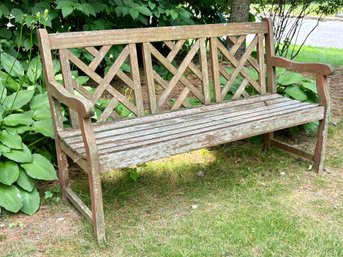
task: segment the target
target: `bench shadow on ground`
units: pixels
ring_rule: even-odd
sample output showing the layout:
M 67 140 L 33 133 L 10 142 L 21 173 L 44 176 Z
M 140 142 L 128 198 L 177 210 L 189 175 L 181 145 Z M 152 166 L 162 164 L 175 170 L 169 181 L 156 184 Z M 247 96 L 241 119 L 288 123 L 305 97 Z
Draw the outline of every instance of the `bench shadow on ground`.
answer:
M 145 217 L 155 214 L 163 215 L 168 210 L 172 212 L 179 208 L 181 213 L 196 207 L 197 203 L 202 205 L 218 197 L 229 197 L 232 192 L 257 189 L 263 191 L 263 183 L 272 183 L 279 180 L 285 174 L 296 172 L 300 169 L 307 171 L 309 163 L 274 148 L 268 151 L 262 150 L 261 144 L 254 144 L 245 139 L 241 141 L 214 147 L 208 150 L 204 149 L 149 163 L 137 168 L 138 180 L 134 181 L 130 176 L 133 171 L 128 170 L 114 171 L 103 176 L 103 190 L 105 217 L 107 226 L 114 226 L 124 220 L 128 220 L 138 216 Z M 79 173 L 73 173 L 72 178 L 73 189 L 89 207 L 90 201 L 87 176 L 80 177 Z M 276 194 L 282 191 L 275 189 Z M 279 181 L 281 187 L 284 182 Z

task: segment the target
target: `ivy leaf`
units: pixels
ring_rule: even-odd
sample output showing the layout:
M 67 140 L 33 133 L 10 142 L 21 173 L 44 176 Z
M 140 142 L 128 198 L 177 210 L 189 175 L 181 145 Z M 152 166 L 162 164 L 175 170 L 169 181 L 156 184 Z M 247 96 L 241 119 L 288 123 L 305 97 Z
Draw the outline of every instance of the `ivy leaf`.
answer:
M 18 188 L 14 185 L 8 186 L 0 184 L 0 196 L 1 194 L 0 201 L 0 206 L 5 208 L 7 210 L 13 212 L 17 212 L 22 208 L 23 204 L 22 200 L 20 196 L 20 192 Z
M 33 123 L 32 128 L 35 132 L 43 134 L 45 136 L 52 138 L 54 138 L 54 132 L 53 127 L 52 120 L 48 119 L 50 120 L 40 120 Z
M 9 134 L 6 130 L 4 130 L 0 132 L 0 142 L 4 145 L 10 148 L 15 149 L 22 149 L 23 146 L 21 137 L 18 135 L 13 135 Z
M 29 192 L 30 192 L 34 189 L 35 183 L 34 179 L 33 179 L 27 175 L 25 171 L 21 168 L 19 170 L 19 176 L 16 182 L 21 188 Z
M 48 98 L 47 93 L 42 93 L 44 94 L 39 94 L 33 97 L 30 103 L 30 108 L 33 110 L 38 110 L 44 108 L 48 109 L 49 107 L 49 102 Z
M 5 157 L 16 162 L 23 163 L 27 163 L 32 161 L 32 155 L 30 149 L 24 144 L 22 144 L 22 149 L 20 150 L 16 150 L 12 149 L 10 152 L 4 153 L 3 154 Z
M 57 179 L 56 172 L 53 166 L 46 158 L 39 154 L 33 154 L 32 156 L 33 158 L 31 163 L 21 164 L 21 166 L 31 178 L 33 178 L 43 180 L 52 180 Z
M 305 101 L 307 100 L 307 96 L 306 94 L 299 86 L 295 85 L 296 86 L 290 86 L 285 89 L 285 92 L 294 99 L 300 101 Z
M 14 57 L 7 53 L 3 52 L 0 57 L 1 63 L 6 72 L 12 76 L 16 77 L 20 77 L 24 76 L 24 70 L 20 62 Z
M 21 209 L 22 212 L 26 214 L 31 215 L 35 213 L 39 208 L 40 204 L 40 197 L 38 192 L 36 188 L 33 188 L 35 189 L 31 192 L 28 192 L 24 190 L 20 190 L 20 194 L 22 201 L 23 205 Z
M 4 118 L 3 123 L 8 126 L 26 125 L 30 125 L 34 122 L 33 120 L 27 112 L 23 113 L 13 114 L 11 114 Z
M 3 103 L 7 110 L 17 110 L 21 109 L 24 105 L 28 104 L 32 98 L 34 94 L 34 90 L 21 90 L 6 97 Z
M 129 11 L 130 15 L 134 20 L 138 18 L 137 17 L 139 16 L 139 11 L 137 9 L 131 8 Z
M 18 165 L 14 162 L 10 161 L 6 161 L 4 162 L 0 162 L 0 182 L 6 185 L 11 185 L 18 179 L 19 175 L 19 169 Z
M 27 75 L 29 79 L 34 84 L 41 75 L 42 71 L 42 65 L 39 57 L 38 56 L 34 58 L 33 58 L 29 64 L 27 72 Z

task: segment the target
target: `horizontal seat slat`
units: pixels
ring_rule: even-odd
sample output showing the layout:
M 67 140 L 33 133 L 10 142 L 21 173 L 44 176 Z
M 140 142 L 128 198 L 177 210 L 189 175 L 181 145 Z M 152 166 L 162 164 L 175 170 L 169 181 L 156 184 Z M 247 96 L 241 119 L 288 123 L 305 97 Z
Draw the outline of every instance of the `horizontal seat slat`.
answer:
M 227 127 L 228 128 L 244 123 L 251 122 L 255 121 L 256 122 L 264 118 L 299 111 L 311 108 L 303 104 L 298 104 L 296 107 L 292 108 L 288 106 L 273 109 L 269 109 L 265 111 L 249 113 L 243 116 L 241 116 L 219 120 L 215 120 L 207 119 L 203 123 L 199 124 L 189 124 L 188 126 L 173 130 L 165 131 L 158 132 L 154 134 L 149 134 L 147 135 L 126 140 L 127 139 L 119 140 L 118 145 L 116 141 L 110 141 L 105 144 L 98 144 L 98 150 L 101 156 L 110 152 L 122 151 L 127 149 L 141 147 L 150 144 L 156 144 L 161 142 L 189 136 L 193 134 L 203 133 L 209 131 L 223 128 Z M 84 147 L 75 149 L 80 154 L 84 154 Z
M 211 146 L 263 133 L 322 119 L 324 114 L 324 108 L 315 104 L 305 103 L 275 95 L 257 96 L 252 102 L 251 99 L 233 101 L 229 104 L 225 103 L 212 106 L 206 106 L 178 111 L 173 113 L 159 114 L 155 117 L 149 116 L 131 120 L 118 121 L 106 126 L 102 124 L 94 127 L 96 142 L 102 171 L 107 171 L 115 168 L 119 168 L 137 164 L 204 147 Z M 59 134 L 64 149 L 68 149 L 80 158 L 85 159 L 85 151 L 82 141 L 82 137 L 75 131 L 67 131 Z
M 235 107 L 236 106 L 245 105 L 278 99 L 284 99 L 281 95 L 275 94 L 265 94 L 267 95 L 255 96 L 245 99 L 234 100 L 226 102 L 219 104 L 212 104 L 204 106 L 196 107 L 191 108 L 180 111 L 172 111 L 165 113 L 149 115 L 149 116 L 132 119 L 124 119 L 119 122 L 108 122 L 96 124 L 93 129 L 96 134 L 102 131 L 111 130 L 119 128 L 130 127 L 134 125 L 147 124 L 153 122 L 160 122 L 164 120 L 172 119 L 178 117 L 182 117 L 191 115 L 199 113 L 203 113 L 207 111 L 213 111 Z M 81 135 L 81 130 L 66 129 L 66 130 L 59 132 L 59 136 L 64 139 L 73 138 Z
M 237 140 L 286 128 L 321 119 L 323 118 L 323 107 L 319 107 L 286 114 L 281 117 L 279 116 L 274 116 L 259 120 L 259 123 L 253 122 L 249 122 L 234 126 L 229 129 L 226 127 L 221 129 L 209 131 L 205 133 L 196 134 L 172 140 L 165 141 L 158 144 L 152 144 L 142 147 L 128 149 L 124 151 L 115 152 L 107 155 L 103 155 L 100 161 L 103 172 L 109 171 L 117 168 L 121 168 L 139 164 L 149 161 L 156 160 L 166 157 L 190 151 L 213 146 Z
M 112 148 L 114 144 L 115 146 L 126 145 L 133 142 L 143 141 L 150 138 L 159 137 L 164 137 L 170 134 L 177 134 L 185 131 L 192 130 L 209 126 L 211 127 L 224 122 L 232 122 L 244 120 L 250 117 L 255 117 L 266 113 L 289 109 L 293 109 L 296 107 L 304 106 L 309 107 L 308 104 L 290 100 L 291 101 L 284 101 L 273 105 L 253 106 L 241 106 L 246 108 L 242 110 L 225 110 L 222 112 L 211 115 L 213 112 L 207 112 L 202 115 L 198 114 L 196 117 L 192 116 L 185 117 L 184 119 L 176 118 L 165 122 L 165 124 L 157 123 L 153 123 L 141 129 L 142 126 L 133 126 L 125 129 L 121 129 L 103 132 L 96 137 L 96 141 L 98 145 L 98 150 L 105 148 Z M 67 142 L 72 148 L 78 150 L 83 148 L 83 144 L 80 137 L 77 143 Z
M 95 133 L 95 137 L 98 143 L 103 143 L 101 142 L 108 139 L 109 135 L 113 141 L 115 140 L 127 138 L 127 135 L 133 132 L 135 136 L 140 136 L 145 134 L 148 129 L 150 134 L 152 133 L 151 129 L 155 130 L 164 129 L 166 126 L 168 131 L 172 124 L 174 129 L 176 126 L 181 125 L 186 122 L 189 126 L 189 121 L 191 120 L 195 122 L 203 121 L 204 119 L 208 117 L 212 119 L 224 118 L 223 114 L 224 115 L 238 116 L 241 112 L 248 111 L 254 108 L 258 111 L 263 107 L 267 105 L 280 104 L 287 105 L 295 102 L 289 99 L 283 98 L 278 98 L 270 101 L 265 101 L 251 104 L 241 105 L 229 108 L 221 109 L 199 113 L 197 113 L 185 116 L 180 116 L 175 118 L 155 121 L 153 122 L 134 125 L 128 127 L 118 128 L 114 128 L 111 126 L 113 123 L 108 126 L 107 130 L 99 131 Z M 77 149 L 82 142 L 82 138 L 81 135 L 66 139 L 67 143 L 71 145 Z

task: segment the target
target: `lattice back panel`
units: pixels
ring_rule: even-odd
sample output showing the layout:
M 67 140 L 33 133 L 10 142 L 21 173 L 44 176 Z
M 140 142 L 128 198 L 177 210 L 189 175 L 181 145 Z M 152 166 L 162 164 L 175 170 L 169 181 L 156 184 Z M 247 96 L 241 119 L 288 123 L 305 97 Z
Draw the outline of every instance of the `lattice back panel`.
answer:
M 210 104 L 210 95 L 208 71 L 206 48 L 206 43 L 205 38 L 194 39 L 171 41 L 163 41 L 161 46 L 164 46 L 163 54 L 151 43 L 143 43 L 143 49 L 145 72 L 149 96 L 150 112 L 154 113 L 170 109 L 175 110 L 184 107 L 189 107 L 193 105 L 197 102 L 200 104 Z M 181 54 L 183 47 L 187 47 L 187 52 Z
M 266 94 L 264 51 L 263 43 L 264 41 L 264 34 L 253 34 L 247 39 L 247 35 L 233 36 L 222 39 L 224 38 L 210 37 L 211 60 L 213 80 L 213 85 L 215 102 L 221 102 L 225 100 L 232 100 L 249 97 L 256 94 Z M 241 45 L 245 43 L 247 40 L 248 42 L 245 52 L 240 59 L 236 59 L 236 54 Z M 230 41 L 231 48 L 225 47 L 223 41 Z
M 137 54 L 136 44 L 130 44 L 119 46 L 106 45 L 98 47 L 89 47 L 74 49 L 59 49 L 59 55 L 64 84 L 67 89 L 71 92 L 81 95 L 91 101 L 95 107 L 96 113 L 96 120 L 100 122 L 117 119 L 125 113 L 134 116 L 143 116 L 144 112 L 140 76 Z M 79 82 L 78 78 L 80 75 L 89 77 L 89 81 L 87 81 L 87 86 L 82 86 Z M 76 120 L 75 113 L 71 112 L 73 123 Z

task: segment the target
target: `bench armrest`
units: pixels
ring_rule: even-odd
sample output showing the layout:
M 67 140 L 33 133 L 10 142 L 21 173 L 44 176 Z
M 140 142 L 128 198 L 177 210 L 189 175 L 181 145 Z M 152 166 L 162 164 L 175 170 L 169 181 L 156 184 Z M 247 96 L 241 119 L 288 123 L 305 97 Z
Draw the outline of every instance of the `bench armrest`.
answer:
M 334 68 L 330 65 L 318 63 L 303 63 L 291 61 L 285 58 L 276 56 L 272 56 L 271 59 L 271 65 L 277 67 L 285 68 L 297 72 L 305 72 L 312 73 L 318 75 L 328 76 L 334 72 Z
M 72 94 L 62 86 L 62 85 L 55 81 L 47 81 L 47 88 L 51 96 L 75 111 L 83 117 L 86 118 L 91 118 L 94 114 L 94 108 L 92 104 L 89 100 L 85 99 L 82 98 Z

